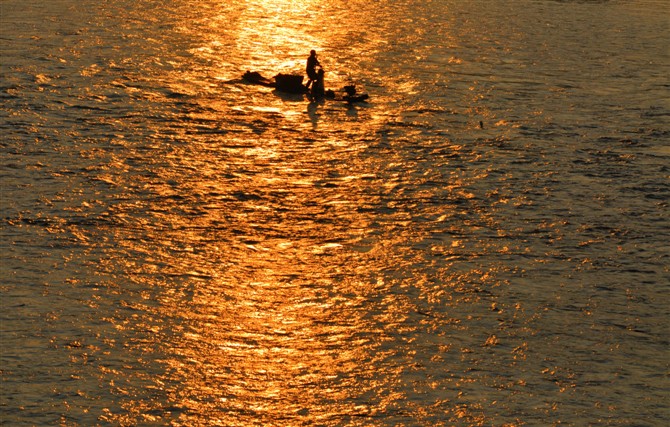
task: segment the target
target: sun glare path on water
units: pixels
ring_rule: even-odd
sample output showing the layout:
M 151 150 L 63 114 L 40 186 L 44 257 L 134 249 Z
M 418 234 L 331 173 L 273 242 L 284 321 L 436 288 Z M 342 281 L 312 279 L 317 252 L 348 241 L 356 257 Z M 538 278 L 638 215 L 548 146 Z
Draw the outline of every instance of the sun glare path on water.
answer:
M 646 2 L 529 2 L 523 6 L 479 1 L 198 1 L 170 2 L 114 0 L 83 9 L 78 3 L 5 0 L 1 54 L 10 63 L 3 83 L 3 202 L 3 305 L 3 416 L 16 425 L 359 425 L 566 425 L 638 423 L 641 413 L 650 425 L 664 425 L 666 329 L 667 253 L 667 149 L 667 79 L 656 67 L 667 62 L 667 26 Z M 243 72 L 304 74 L 307 54 L 316 49 L 331 90 L 354 84 L 371 95 L 369 103 L 319 102 L 243 81 Z

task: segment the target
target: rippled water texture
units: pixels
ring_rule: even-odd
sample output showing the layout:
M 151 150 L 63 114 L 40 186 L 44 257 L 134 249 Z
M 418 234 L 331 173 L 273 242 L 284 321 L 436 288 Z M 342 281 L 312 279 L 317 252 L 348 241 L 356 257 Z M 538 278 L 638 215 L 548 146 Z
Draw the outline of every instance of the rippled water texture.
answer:
M 670 421 L 668 349 L 669 233 L 669 18 L 665 1 L 572 1 L 358 0 L 154 1 L 2 0 L 0 4 L 2 199 L 2 392 L 0 406 L 2 425 L 357 426 L 667 425 Z M 371 96 L 368 104 L 320 103 L 245 83 L 239 78 L 247 69 L 271 77 L 280 72 L 302 72 L 309 49 L 317 49 L 326 72 L 326 87 L 338 89 L 352 82 Z

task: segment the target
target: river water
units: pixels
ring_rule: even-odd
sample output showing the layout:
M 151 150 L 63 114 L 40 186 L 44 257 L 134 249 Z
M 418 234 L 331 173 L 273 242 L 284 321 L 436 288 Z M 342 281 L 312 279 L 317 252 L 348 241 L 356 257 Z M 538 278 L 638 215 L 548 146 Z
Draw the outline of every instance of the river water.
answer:
M 1 424 L 9 426 L 516 426 L 567 425 L 665 426 L 670 422 L 668 345 L 670 273 L 669 12 L 663 0 L 562 1 L 404 0 L 239 0 L 1 0 L 0 5 L 2 199 L 0 229 L 2 313 Z M 371 97 L 367 104 L 317 102 L 244 83 L 239 77 L 248 69 L 270 77 L 279 72 L 302 72 L 309 49 L 316 49 L 326 72 L 326 88 L 338 89 L 352 82 Z

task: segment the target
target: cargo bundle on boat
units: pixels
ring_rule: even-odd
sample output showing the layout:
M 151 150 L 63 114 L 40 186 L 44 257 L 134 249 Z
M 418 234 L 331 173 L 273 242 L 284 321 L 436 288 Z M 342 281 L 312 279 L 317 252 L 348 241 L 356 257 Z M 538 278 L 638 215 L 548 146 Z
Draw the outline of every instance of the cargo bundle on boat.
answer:
M 243 75 L 243 79 L 248 82 L 268 87 L 272 87 L 283 92 L 300 94 L 301 93 L 306 93 L 308 89 L 303 83 L 304 78 L 302 75 L 278 73 L 272 80 L 263 76 L 258 72 L 252 72 L 248 71 Z

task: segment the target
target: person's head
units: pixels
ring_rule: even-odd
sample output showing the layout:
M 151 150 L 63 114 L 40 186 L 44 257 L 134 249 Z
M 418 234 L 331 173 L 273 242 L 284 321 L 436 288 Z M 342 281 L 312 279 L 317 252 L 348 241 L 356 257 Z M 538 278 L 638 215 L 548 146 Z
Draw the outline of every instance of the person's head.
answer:
M 315 50 L 311 50 L 310 52 L 310 56 L 316 56 L 316 52 Z

